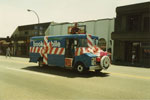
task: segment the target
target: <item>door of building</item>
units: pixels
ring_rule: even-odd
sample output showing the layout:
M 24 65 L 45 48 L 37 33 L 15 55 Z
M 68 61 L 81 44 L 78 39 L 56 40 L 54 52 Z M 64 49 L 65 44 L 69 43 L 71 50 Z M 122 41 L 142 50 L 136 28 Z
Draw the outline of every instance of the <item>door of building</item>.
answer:
M 131 62 L 131 64 L 134 57 L 133 56 L 134 54 L 135 58 L 134 63 L 139 63 L 140 59 L 140 42 L 134 42 L 129 41 L 125 42 L 125 61 L 127 62 Z
M 135 55 L 135 63 L 139 63 L 140 59 L 140 42 L 133 42 L 132 45 L 132 56 Z

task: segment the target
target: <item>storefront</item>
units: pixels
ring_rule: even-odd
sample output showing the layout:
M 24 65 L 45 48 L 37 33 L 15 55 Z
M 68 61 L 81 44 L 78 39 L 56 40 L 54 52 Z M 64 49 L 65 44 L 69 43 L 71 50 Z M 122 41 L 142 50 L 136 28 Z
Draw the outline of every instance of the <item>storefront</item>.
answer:
M 30 37 L 35 36 L 40 36 L 38 35 L 42 36 L 40 35 L 44 36 L 45 34 L 46 29 L 47 29 L 50 24 L 50 22 L 48 22 L 46 23 L 34 24 L 30 25 L 18 26 L 14 32 L 11 37 L 12 39 L 12 53 L 14 56 L 18 56 L 27 57 L 29 56 L 29 49 Z M 38 28 L 39 26 L 39 30 Z
M 11 50 L 12 49 L 12 45 L 10 41 L 6 41 L 8 40 L 5 38 L 1 39 L 0 40 L 0 55 L 6 55 L 6 50 L 9 46 Z
M 123 34 L 121 35 L 117 33 L 113 33 L 112 36 L 112 37 L 114 40 L 114 62 L 120 62 L 128 65 L 133 64 L 141 66 L 150 66 L 150 34 L 146 33 L 142 33 L 130 34 L 126 33 L 124 36 Z M 133 61 L 134 59 L 134 63 Z
M 29 42 L 28 38 L 27 41 L 25 37 L 24 39 L 17 39 L 12 41 L 12 45 L 13 44 L 11 48 L 12 50 L 12 55 L 15 56 L 21 56 L 28 57 L 29 53 Z
M 137 64 L 139 64 L 150 65 L 150 42 L 143 42 L 131 41 L 133 42 L 129 41 L 127 42 L 125 42 L 125 55 L 124 53 L 125 57 L 125 62 L 129 62 L 133 63 L 132 61 L 134 58 L 134 63 Z M 135 57 L 136 58 L 133 57 L 134 55 Z
M 133 65 L 145 66 L 149 66 L 150 68 L 150 2 L 144 2 L 146 3 L 142 3 L 124 6 L 119 7 L 118 6 L 116 10 L 117 16 L 115 20 L 115 29 L 111 36 L 114 41 L 114 62 L 120 62 L 128 65 L 135 64 Z

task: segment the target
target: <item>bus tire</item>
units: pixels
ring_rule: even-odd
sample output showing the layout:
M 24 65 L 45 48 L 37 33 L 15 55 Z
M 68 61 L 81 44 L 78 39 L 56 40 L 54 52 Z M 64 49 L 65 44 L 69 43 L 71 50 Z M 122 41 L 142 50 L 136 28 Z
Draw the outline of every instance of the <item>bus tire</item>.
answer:
M 82 73 L 86 71 L 86 69 L 83 64 L 79 63 L 81 64 L 77 64 L 76 69 L 77 72 Z

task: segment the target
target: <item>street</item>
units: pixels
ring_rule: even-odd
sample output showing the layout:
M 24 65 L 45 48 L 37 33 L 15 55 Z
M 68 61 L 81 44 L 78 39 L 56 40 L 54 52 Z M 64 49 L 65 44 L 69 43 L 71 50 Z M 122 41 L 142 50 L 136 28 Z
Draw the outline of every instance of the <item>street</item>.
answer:
M 0 100 L 133 100 L 150 100 L 150 66 L 149 68 L 145 68 L 126 66 L 111 65 L 111 67 L 107 70 L 103 70 L 103 71 L 99 73 L 89 72 L 82 74 L 80 74 L 74 71 L 67 69 L 60 68 L 54 67 L 45 67 L 41 68 L 37 66 L 39 64 L 33 63 L 29 63 L 29 58 L 23 58 L 15 57 L 7 58 L 4 56 L 0 56 Z

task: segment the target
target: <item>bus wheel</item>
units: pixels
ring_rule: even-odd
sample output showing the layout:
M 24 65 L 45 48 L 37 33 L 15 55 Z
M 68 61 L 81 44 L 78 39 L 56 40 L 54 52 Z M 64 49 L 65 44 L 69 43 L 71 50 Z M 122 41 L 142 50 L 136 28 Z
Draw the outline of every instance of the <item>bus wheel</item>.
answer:
M 38 62 L 38 66 L 41 67 L 43 67 L 44 66 L 43 61 L 41 58 Z
M 83 73 L 85 70 L 85 68 L 83 64 L 79 64 L 76 66 L 76 70 L 80 73 Z

